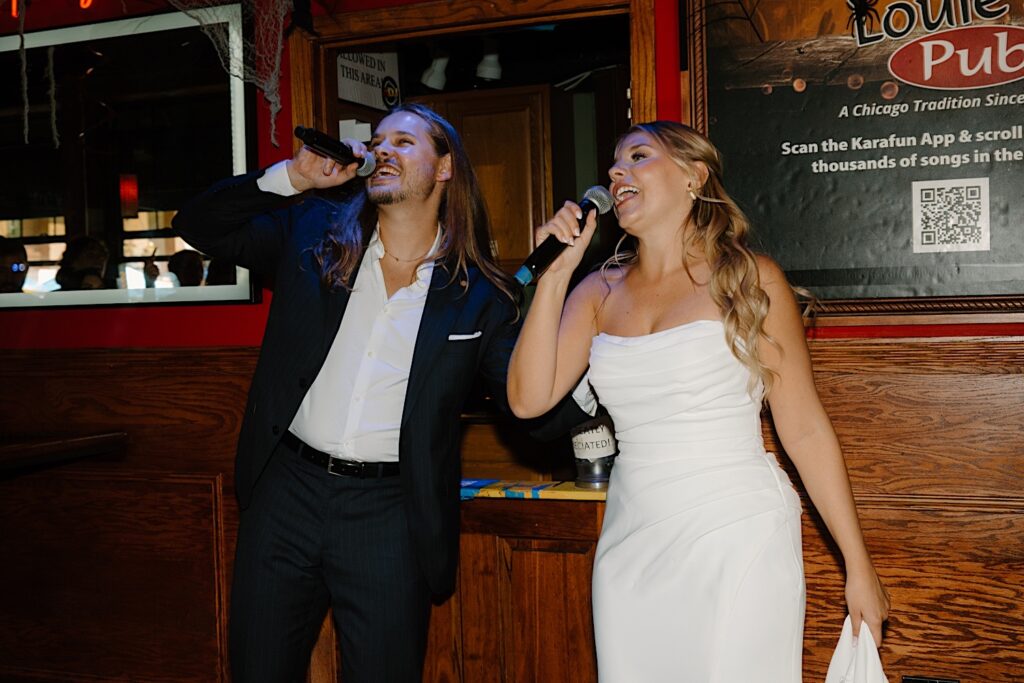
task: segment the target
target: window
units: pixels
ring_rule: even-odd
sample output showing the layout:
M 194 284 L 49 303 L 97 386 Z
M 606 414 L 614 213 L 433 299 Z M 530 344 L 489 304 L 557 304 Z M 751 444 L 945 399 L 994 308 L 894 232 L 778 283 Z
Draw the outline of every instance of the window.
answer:
M 207 279 L 209 262 L 199 254 L 174 255 L 191 249 L 170 231 L 170 220 L 185 201 L 223 177 L 246 172 L 244 87 L 240 79 L 228 76 L 212 43 L 194 19 L 181 12 L 25 34 L 28 103 L 27 140 L 21 87 L 0 90 L 0 143 L 5 161 L 0 167 L 0 233 L 6 245 L 23 244 L 28 267 L 21 293 L 0 294 L 0 306 L 34 306 L 251 299 L 248 272 L 216 263 L 217 278 Z M 204 10 L 203 24 L 213 24 L 227 32 L 234 64 L 242 60 L 241 14 L 237 4 Z M 0 37 L 0 69 L 5 83 L 20 83 L 23 65 L 18 36 Z M 65 254 L 71 262 L 58 283 L 57 271 Z M 199 286 L 194 277 L 197 268 L 203 273 L 199 281 L 234 283 Z M 179 268 L 167 267 L 188 262 L 188 276 Z M 83 292 L 86 282 L 101 288 Z M 77 277 L 88 270 L 91 278 Z

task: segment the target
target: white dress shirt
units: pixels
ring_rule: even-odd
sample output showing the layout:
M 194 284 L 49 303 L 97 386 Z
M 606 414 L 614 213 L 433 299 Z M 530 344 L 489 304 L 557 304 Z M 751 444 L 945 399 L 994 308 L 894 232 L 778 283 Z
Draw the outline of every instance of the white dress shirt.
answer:
M 323 364 L 291 424 L 290 431 L 313 448 L 349 460 L 373 462 L 396 462 L 399 456 L 399 432 L 414 348 L 434 267 L 432 260 L 419 266 L 414 283 L 400 289 L 388 298 L 380 260 L 386 254 L 376 229 L 361 261 L 357 278 L 338 332 Z M 270 168 L 257 182 L 260 189 L 288 196 L 297 193 L 288 180 L 283 162 Z M 440 225 L 429 254 L 435 253 L 441 243 Z

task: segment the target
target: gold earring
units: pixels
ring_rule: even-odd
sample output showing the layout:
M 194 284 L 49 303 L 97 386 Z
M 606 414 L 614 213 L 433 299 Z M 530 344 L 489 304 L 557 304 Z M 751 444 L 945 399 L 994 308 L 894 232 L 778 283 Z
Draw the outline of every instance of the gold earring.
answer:
M 697 201 L 698 197 L 697 196 L 694 192 L 692 188 L 688 185 L 688 193 L 692 201 Z

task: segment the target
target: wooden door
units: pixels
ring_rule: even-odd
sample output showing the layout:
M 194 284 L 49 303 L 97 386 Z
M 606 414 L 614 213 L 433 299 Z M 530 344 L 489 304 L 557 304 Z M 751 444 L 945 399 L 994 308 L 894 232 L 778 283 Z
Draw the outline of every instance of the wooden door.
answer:
M 551 214 L 551 167 L 549 99 L 548 85 L 462 92 L 416 99 L 444 115 L 460 133 L 478 178 L 491 221 L 492 251 L 502 267 L 511 272 L 515 271 L 532 249 L 532 230 Z

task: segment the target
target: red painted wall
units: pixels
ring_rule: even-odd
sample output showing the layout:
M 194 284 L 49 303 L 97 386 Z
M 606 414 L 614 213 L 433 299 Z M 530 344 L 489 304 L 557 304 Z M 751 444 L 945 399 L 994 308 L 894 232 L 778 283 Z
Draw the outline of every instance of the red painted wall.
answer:
M 262 304 L 163 306 L 120 306 L 65 309 L 0 310 L 0 348 L 176 347 L 253 346 L 260 344 L 271 295 L 265 291 Z M 122 8 L 122 0 L 94 0 L 88 9 L 82 9 L 78 0 L 34 0 L 26 16 L 26 30 L 30 31 L 167 11 L 168 7 L 158 0 L 126 2 L 127 14 Z M 680 119 L 678 0 L 655 0 L 656 24 L 656 83 L 659 118 Z M 876 337 L 1024 335 L 1024 324 L 972 325 L 884 326 L 821 328 L 813 332 L 816 337 Z M 263 167 L 291 155 L 289 144 L 274 148 L 269 139 L 270 112 L 261 97 L 257 105 L 258 164 Z M 332 5 L 335 12 L 411 4 L 420 0 L 343 0 Z M 2 2 L 3 12 L 0 16 L 0 35 L 17 33 L 18 20 L 11 17 L 10 5 Z M 291 99 L 285 97 L 276 123 L 279 132 L 291 129 Z M 286 50 L 282 67 L 281 93 L 290 93 L 289 63 Z M 314 2 L 314 14 L 324 14 L 322 7 Z

